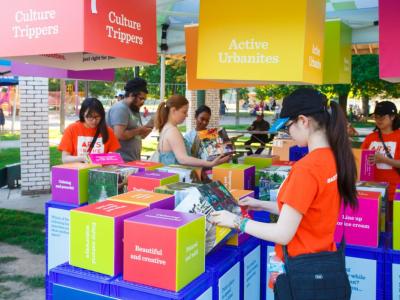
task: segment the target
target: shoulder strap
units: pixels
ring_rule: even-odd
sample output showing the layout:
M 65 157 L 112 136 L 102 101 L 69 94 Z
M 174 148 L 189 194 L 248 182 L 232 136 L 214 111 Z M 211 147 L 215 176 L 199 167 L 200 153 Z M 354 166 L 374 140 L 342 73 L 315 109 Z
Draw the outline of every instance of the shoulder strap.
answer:
M 93 138 L 91 143 L 88 149 L 88 154 L 90 154 L 93 149 L 96 142 L 100 134 L 100 127 L 98 126 L 94 137 Z

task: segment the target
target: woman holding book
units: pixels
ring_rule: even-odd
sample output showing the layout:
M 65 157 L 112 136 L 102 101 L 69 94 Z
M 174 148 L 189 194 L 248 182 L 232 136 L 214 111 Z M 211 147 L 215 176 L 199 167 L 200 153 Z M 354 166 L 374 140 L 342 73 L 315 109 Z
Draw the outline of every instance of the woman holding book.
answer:
M 392 201 L 394 197 L 396 186 L 400 181 L 400 118 L 399 118 L 396 106 L 393 102 L 387 101 L 383 101 L 376 104 L 373 116 L 376 126 L 373 132 L 366 137 L 361 147 L 363 149 L 375 150 L 375 155 L 370 157 L 370 163 L 376 165 L 375 174 L 375 181 L 384 182 L 388 182 L 389 184 L 388 198 L 390 201 L 388 204 L 388 217 L 392 220 Z
M 78 162 L 88 162 L 88 155 L 91 153 L 105 153 L 114 152 L 120 148 L 120 145 L 112 129 L 106 126 L 104 108 L 101 102 L 95 98 L 87 98 L 82 102 L 79 114 L 79 120 L 66 128 L 60 143 L 58 150 L 62 152 L 62 159 L 63 163 Z
M 190 155 L 191 151 L 184 139 L 177 126 L 186 120 L 189 104 L 188 100 L 184 96 L 178 95 L 173 95 L 166 101 L 161 102 L 156 112 L 155 127 L 160 133 L 158 149 L 160 162 L 166 165 L 175 164 L 179 164 L 197 167 L 211 167 L 229 161 L 230 156 L 220 156 L 212 161 L 207 161 L 199 159 Z
M 334 102 L 328 104 L 325 96 L 315 90 L 306 88 L 300 88 L 284 99 L 279 121 L 299 146 L 308 146 L 310 152 L 293 166 L 287 178 L 283 183 L 278 194 L 276 202 L 262 201 L 249 197 L 242 200 L 238 203 L 250 210 L 263 210 L 279 215 L 277 223 L 263 223 L 245 218 L 241 218 L 227 211 L 220 211 L 213 213 L 213 222 L 218 225 L 237 229 L 261 239 L 274 242 L 276 255 L 281 261 L 285 260 L 283 251 L 288 254 L 288 261 L 300 255 L 323 252 L 329 253 L 336 250 L 334 235 L 342 200 L 345 206 L 349 205 L 353 208 L 357 206 L 357 197 L 355 185 L 356 179 L 356 167 L 349 140 L 346 133 L 347 121 L 340 107 Z M 336 291 L 344 296 L 334 299 L 350 299 L 350 288 L 343 261 L 340 270 L 343 285 Z M 286 276 L 277 279 L 280 285 Z M 290 290 L 288 286 L 284 284 L 286 291 Z M 288 271 L 289 280 L 293 280 Z
M 196 128 L 188 132 L 184 135 L 185 140 L 191 152 L 191 155 L 194 157 L 200 158 L 200 152 L 199 154 L 200 146 L 200 140 L 198 137 L 198 131 L 206 130 L 210 120 L 211 116 L 211 109 L 207 106 L 205 105 L 201 105 L 195 112 L 195 114 Z

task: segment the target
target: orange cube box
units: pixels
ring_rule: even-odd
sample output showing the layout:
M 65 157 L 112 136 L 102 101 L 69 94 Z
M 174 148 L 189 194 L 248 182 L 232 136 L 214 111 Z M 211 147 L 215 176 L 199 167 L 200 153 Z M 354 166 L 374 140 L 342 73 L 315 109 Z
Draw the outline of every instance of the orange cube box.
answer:
M 131 191 L 126 193 L 114 196 L 108 199 L 109 200 L 128 203 L 149 207 L 151 209 L 155 208 L 168 209 L 173 210 L 175 206 L 175 199 L 174 195 L 157 193 L 146 191 Z
M 127 162 L 123 164 L 119 164 L 122 166 L 125 166 L 138 168 L 139 171 L 150 171 L 164 166 L 162 163 L 149 161 L 143 161 L 137 160 L 135 161 Z
M 228 190 L 235 189 L 250 190 L 254 190 L 255 182 L 255 166 L 242 164 L 238 164 L 226 163 L 227 164 L 222 164 L 213 168 L 213 181 L 220 181 Z

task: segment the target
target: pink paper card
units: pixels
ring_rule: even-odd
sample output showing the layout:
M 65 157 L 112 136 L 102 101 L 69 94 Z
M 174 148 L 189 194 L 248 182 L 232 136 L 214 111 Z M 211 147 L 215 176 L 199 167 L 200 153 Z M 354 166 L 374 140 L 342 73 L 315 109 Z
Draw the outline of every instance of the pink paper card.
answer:
M 118 153 L 107 153 L 105 154 L 90 154 L 89 157 L 91 161 L 93 164 L 108 165 L 116 165 L 124 163 L 124 162 L 120 154 Z

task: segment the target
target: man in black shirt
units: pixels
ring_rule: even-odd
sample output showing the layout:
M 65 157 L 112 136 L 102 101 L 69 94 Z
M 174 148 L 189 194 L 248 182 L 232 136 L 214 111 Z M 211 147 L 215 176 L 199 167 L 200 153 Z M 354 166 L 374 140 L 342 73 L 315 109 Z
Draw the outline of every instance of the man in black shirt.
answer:
M 245 142 L 245 146 L 249 146 L 253 143 L 260 143 L 261 147 L 256 150 L 255 154 L 260 154 L 263 152 L 265 145 L 270 139 L 268 134 L 252 134 L 249 140 Z M 270 124 L 265 120 L 264 119 L 264 115 L 262 111 L 257 113 L 256 119 L 252 124 L 247 130 L 252 131 L 268 131 L 270 127 Z M 248 155 L 250 155 L 254 153 L 250 147 L 245 147 L 248 151 Z

